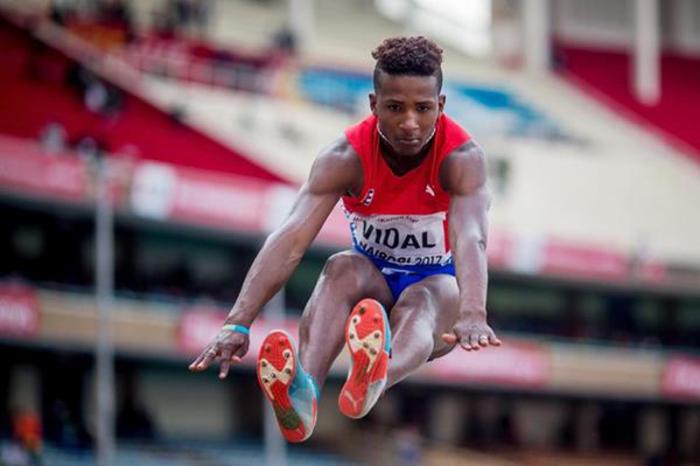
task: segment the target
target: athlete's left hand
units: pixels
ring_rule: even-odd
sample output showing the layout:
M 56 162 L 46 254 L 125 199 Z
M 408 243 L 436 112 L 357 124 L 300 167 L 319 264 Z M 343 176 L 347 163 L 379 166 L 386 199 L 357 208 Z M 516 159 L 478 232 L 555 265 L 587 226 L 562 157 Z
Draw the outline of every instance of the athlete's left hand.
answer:
M 487 323 L 485 313 L 469 313 L 463 315 L 455 324 L 451 333 L 443 333 L 442 340 L 449 344 L 459 343 L 462 348 L 467 351 L 478 350 L 483 347 L 492 346 L 501 346 L 501 341 Z

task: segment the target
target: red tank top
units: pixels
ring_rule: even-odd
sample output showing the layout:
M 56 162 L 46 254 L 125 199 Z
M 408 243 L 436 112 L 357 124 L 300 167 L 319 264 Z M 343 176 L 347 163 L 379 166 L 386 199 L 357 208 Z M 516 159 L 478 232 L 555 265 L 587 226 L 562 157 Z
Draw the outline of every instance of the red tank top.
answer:
M 376 116 L 371 116 L 346 130 L 346 137 L 360 158 L 364 177 L 364 182 L 359 196 L 342 196 L 343 206 L 350 225 L 354 244 L 363 253 L 393 265 L 404 266 L 439 266 L 448 264 L 452 261 L 447 232 L 449 194 L 443 190 L 439 181 L 439 169 L 444 158 L 457 148 L 471 139 L 467 132 L 443 113 L 438 119 L 431 151 L 419 166 L 400 176 L 394 174 L 381 156 Z

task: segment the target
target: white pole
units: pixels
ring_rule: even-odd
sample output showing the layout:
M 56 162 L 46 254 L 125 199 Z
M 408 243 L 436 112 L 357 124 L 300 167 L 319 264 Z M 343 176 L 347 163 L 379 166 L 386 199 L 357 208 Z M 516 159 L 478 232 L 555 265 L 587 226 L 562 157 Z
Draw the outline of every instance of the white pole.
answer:
M 639 101 L 647 105 L 653 105 L 658 102 L 660 96 L 659 41 L 659 7 L 658 0 L 635 0 L 635 28 L 633 77 L 635 93 Z
M 314 0 L 288 0 L 288 9 L 289 27 L 297 42 L 298 50 L 302 53 L 306 51 L 314 39 L 315 23 L 314 4 Z
M 267 466 L 286 466 L 287 462 L 286 449 L 286 442 L 280 433 L 276 418 L 272 407 L 266 399 L 263 399 L 264 407 L 264 437 L 266 462 Z M 270 300 L 265 308 L 265 318 L 280 322 L 284 321 L 285 314 L 285 305 L 284 288 Z
M 550 66 L 551 47 L 550 32 L 550 7 L 549 0 L 526 0 L 524 4 L 525 8 L 524 13 L 524 26 L 525 62 L 527 70 L 534 73 L 543 73 L 548 71 Z
M 95 228 L 96 232 L 95 246 L 96 296 L 98 316 L 96 346 L 96 389 L 97 411 L 97 466 L 112 466 L 114 462 L 115 439 L 114 434 L 114 353 L 111 332 L 110 313 L 113 296 L 113 217 L 108 180 L 108 167 L 106 161 L 98 161 L 97 190 Z

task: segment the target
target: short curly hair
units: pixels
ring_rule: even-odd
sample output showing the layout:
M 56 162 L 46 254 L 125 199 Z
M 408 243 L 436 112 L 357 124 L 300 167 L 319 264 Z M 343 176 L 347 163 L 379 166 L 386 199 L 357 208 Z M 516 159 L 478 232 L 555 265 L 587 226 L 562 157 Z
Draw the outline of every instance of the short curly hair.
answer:
M 438 93 L 442 88 L 442 71 L 441 67 L 443 50 L 433 41 L 422 36 L 415 37 L 395 37 L 386 39 L 372 52 L 372 56 L 376 61 L 373 78 L 375 91 L 379 88 L 379 77 L 382 72 L 392 75 L 427 76 L 436 76 L 438 83 Z

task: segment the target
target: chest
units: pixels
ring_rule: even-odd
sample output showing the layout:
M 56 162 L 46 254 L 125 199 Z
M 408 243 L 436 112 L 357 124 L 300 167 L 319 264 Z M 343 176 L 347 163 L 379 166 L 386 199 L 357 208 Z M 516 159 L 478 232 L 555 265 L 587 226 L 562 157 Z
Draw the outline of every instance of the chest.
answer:
M 365 189 L 363 195 L 353 206 L 348 206 L 362 214 L 427 214 L 446 211 L 449 205 L 449 195 L 437 186 L 437 182 L 428 170 L 415 170 L 399 177 L 388 171 L 377 171 L 365 184 Z

